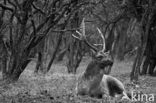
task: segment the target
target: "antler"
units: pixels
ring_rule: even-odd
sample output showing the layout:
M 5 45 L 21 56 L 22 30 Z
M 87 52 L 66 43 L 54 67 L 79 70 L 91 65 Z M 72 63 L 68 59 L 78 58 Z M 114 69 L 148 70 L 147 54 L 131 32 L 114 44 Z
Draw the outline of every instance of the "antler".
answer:
M 81 29 L 80 29 L 82 33 L 80 33 L 80 32 L 76 30 L 76 32 L 79 36 L 79 37 L 73 34 L 72 35 L 73 37 L 77 39 L 85 42 L 85 44 L 86 44 L 92 49 L 96 52 L 98 51 L 98 49 L 88 42 L 88 41 L 85 34 L 85 24 L 84 20 L 86 19 L 83 18 L 81 25 Z
M 97 26 L 97 29 L 103 41 L 103 45 L 102 52 L 106 51 L 105 50 L 105 38 L 103 34 L 99 28 Z

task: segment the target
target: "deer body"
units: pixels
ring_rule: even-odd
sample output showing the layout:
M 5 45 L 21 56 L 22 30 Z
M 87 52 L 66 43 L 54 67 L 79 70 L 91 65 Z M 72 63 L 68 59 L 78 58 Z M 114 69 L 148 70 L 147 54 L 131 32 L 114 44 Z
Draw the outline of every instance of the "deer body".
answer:
M 76 86 L 76 91 L 77 95 L 87 95 L 93 97 L 101 98 L 104 96 L 102 95 L 107 95 L 112 97 L 116 97 L 117 95 L 121 100 L 122 96 L 124 98 L 130 99 L 129 98 L 126 93 L 126 91 L 122 82 L 116 78 L 112 76 L 104 74 L 103 75 L 101 71 L 98 75 L 90 76 L 86 76 L 85 73 L 78 78 L 78 82 Z

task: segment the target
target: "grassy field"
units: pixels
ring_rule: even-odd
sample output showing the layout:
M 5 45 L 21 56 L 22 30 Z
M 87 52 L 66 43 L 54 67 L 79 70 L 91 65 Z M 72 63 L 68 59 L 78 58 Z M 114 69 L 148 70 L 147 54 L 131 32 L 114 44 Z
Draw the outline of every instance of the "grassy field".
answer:
M 112 103 L 110 102 L 105 100 L 86 97 L 79 97 L 75 96 L 75 86 L 77 78 L 85 69 L 87 65 L 89 62 L 89 60 L 84 59 L 81 63 L 80 67 L 78 68 L 77 73 L 76 75 L 68 74 L 66 68 L 66 63 L 64 62 L 59 63 L 55 63 L 52 67 L 50 72 L 46 75 L 40 74 L 37 75 L 33 73 L 35 65 L 35 62 L 30 63 L 28 67 L 26 69 L 22 74 L 18 82 L 12 84 L 1 86 L 0 87 L 0 103 Z M 133 61 L 129 61 L 119 62 L 116 61 L 113 66 L 112 71 L 110 75 L 112 75 L 116 77 L 124 83 L 128 91 L 133 90 L 138 90 L 142 92 L 140 93 L 144 93 L 151 94 L 151 93 L 156 94 L 156 77 L 144 76 L 142 76 L 138 79 L 140 79 L 140 84 L 136 88 L 131 82 L 130 84 L 130 79 L 129 77 Z M 152 103 L 156 103 L 156 101 Z M 138 103 L 142 103 L 141 102 L 138 102 Z M 145 103 L 146 102 L 142 102 L 143 103 Z

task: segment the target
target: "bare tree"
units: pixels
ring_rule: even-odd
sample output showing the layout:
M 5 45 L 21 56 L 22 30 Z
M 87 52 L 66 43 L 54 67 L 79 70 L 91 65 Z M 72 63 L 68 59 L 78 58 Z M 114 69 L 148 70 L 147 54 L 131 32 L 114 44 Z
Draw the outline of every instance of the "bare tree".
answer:
M 25 69 L 29 62 L 31 61 L 32 53 L 33 48 L 37 46 L 42 40 L 44 40 L 51 30 L 55 30 L 56 29 L 67 22 L 73 15 L 78 9 L 87 4 L 86 2 L 80 2 L 80 3 L 73 6 L 74 2 L 68 1 L 53 0 L 47 5 L 52 8 L 44 9 L 43 9 L 47 0 L 46 1 L 42 1 L 38 0 L 39 1 L 31 0 L 26 0 L 20 1 L 16 0 L 12 1 L 10 0 L 6 0 L 6 3 L 0 4 L 1 9 L 8 13 L 4 16 L 8 16 L 8 18 L 4 21 L 6 21 L 10 22 L 9 27 L 10 25 L 8 38 L 4 41 L 4 44 L 7 45 L 6 48 L 8 57 L 6 62 L 4 67 L 2 68 L 6 71 L 4 77 L 3 75 L 3 79 L 10 82 L 18 80 L 18 79 L 20 75 Z M 43 22 L 39 22 L 39 20 L 35 17 L 39 14 L 43 16 L 42 21 Z M 40 7 L 38 4 L 40 1 Z
M 140 4 L 142 6 L 146 4 L 147 6 L 145 8 L 141 8 L 144 9 L 145 13 L 144 11 L 142 15 L 144 16 L 138 17 L 138 21 L 140 21 L 139 24 L 140 22 L 141 41 L 141 45 L 138 47 L 137 54 L 136 58 L 134 62 L 131 74 L 131 80 L 133 80 L 138 81 L 138 77 L 140 72 L 140 67 L 143 59 L 143 55 L 147 44 L 148 34 L 149 36 L 149 31 L 151 27 L 152 19 L 154 12 L 155 8 L 154 4 L 155 6 L 155 2 L 152 0 L 148 0 L 146 3 L 144 0 L 141 2 L 135 2 L 131 3 L 134 5 L 132 6 L 138 7 L 135 5 L 139 5 Z

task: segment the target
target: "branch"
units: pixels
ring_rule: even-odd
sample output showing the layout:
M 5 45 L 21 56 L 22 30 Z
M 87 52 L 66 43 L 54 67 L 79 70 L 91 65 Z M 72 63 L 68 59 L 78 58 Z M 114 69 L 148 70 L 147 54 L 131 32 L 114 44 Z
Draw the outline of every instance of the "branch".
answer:
M 36 35 L 36 29 L 34 20 L 31 20 L 31 21 L 33 28 L 34 34 L 32 35 Z
M 5 10 L 8 10 L 12 12 L 15 11 L 13 9 L 2 4 L 0 4 L 0 7 Z
M 10 28 L 10 36 L 9 34 L 10 44 L 11 49 L 13 52 L 13 42 L 14 44 L 13 39 L 13 34 L 12 30 L 13 32 L 12 28 L 13 30 L 12 26 L 8 27 Z
M 14 0 L 16 4 L 20 9 L 21 7 L 19 3 L 18 0 Z
M 119 14 L 116 18 L 110 21 L 110 23 L 115 23 L 119 21 L 123 18 L 124 18 L 127 13 L 125 8 L 123 12 L 124 13 Z
M 50 30 L 53 32 L 62 32 L 75 31 L 79 29 L 80 28 L 73 28 L 75 29 L 70 29 L 58 30 Z
M 61 6 L 61 11 L 62 11 L 60 15 L 59 15 L 54 19 L 53 23 L 51 23 L 47 29 L 43 31 L 43 34 L 38 36 L 39 37 L 34 36 L 30 41 L 28 45 L 27 45 L 25 49 L 29 50 L 30 49 L 34 47 L 42 40 L 46 37 L 48 33 L 51 29 L 52 28 L 57 27 L 55 26 L 59 26 L 57 24 L 61 19 L 64 15 L 65 11 L 66 13 L 67 8 L 65 7 L 67 7 L 71 4 L 69 3 L 65 4 L 62 8 Z M 70 15 L 69 14 L 66 20 L 64 20 L 64 24 L 68 23 L 68 21 L 73 14 L 77 11 L 78 11 L 81 6 L 84 5 L 88 4 L 86 1 L 85 3 L 81 3 L 75 7 L 75 8 L 71 10 Z M 51 15 L 47 17 L 45 21 L 36 28 L 36 32 L 38 33 L 49 20 Z
M 30 10 L 32 3 L 33 5 L 34 0 L 25 0 L 22 4 L 24 12 L 26 10 L 27 12 L 29 8 Z
M 45 14 L 41 9 L 37 7 L 33 4 L 32 3 L 33 8 L 37 10 L 36 11 L 40 12 L 41 14 L 45 15 Z
M 9 4 L 13 6 L 15 9 L 16 10 L 17 10 L 17 6 L 12 2 L 9 0 L 7 0 Z
M 102 21 L 102 23 L 107 24 L 107 21 L 102 19 L 104 18 L 102 17 L 101 17 L 98 15 L 94 13 L 91 14 L 96 17 L 99 21 Z

